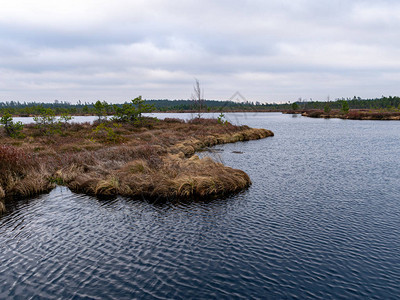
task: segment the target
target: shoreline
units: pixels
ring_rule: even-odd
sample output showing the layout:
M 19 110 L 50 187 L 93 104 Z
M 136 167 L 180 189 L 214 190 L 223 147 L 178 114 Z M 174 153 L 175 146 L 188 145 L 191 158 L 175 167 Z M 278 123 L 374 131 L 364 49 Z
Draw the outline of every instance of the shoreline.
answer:
M 326 118 L 324 119 L 334 118 L 354 120 L 400 120 L 400 112 L 376 110 L 358 109 L 350 109 L 348 113 L 344 113 L 337 109 L 333 110 L 329 113 L 326 113 L 322 110 L 315 109 L 299 110 L 290 110 L 284 109 L 280 110 L 266 109 L 249 109 L 247 110 L 241 109 L 223 110 L 216 109 L 202 112 L 200 114 L 215 113 L 247 113 L 251 112 L 258 113 L 271 113 L 294 114 L 301 114 L 302 116 L 314 118 Z M 151 113 L 170 114 L 182 114 L 186 113 L 195 114 L 199 114 L 198 111 L 192 110 L 171 110 L 167 111 L 154 111 Z M 69 114 L 73 117 L 97 117 L 97 115 L 93 113 L 87 114 Z M 32 117 L 38 116 L 36 115 L 28 115 L 14 114 L 13 117 Z M 107 117 L 113 116 L 113 114 L 107 114 Z M 54 116 L 58 117 L 62 115 L 57 114 Z
M 323 118 L 327 119 L 332 118 L 344 119 L 353 120 L 400 120 L 400 112 L 394 112 L 374 110 L 351 109 L 346 113 L 342 112 L 338 110 L 333 110 L 329 113 L 325 113 L 324 111 L 320 110 L 295 111 L 282 112 L 285 114 L 300 114 L 303 116 L 313 118 Z
M 101 197 L 118 195 L 137 198 L 166 199 L 201 198 L 223 196 L 241 191 L 251 185 L 251 180 L 245 172 L 228 167 L 209 158 L 200 159 L 195 152 L 214 145 L 261 139 L 274 135 L 271 131 L 264 129 L 253 129 L 246 126 L 235 126 L 229 123 L 221 124 L 215 119 L 195 119 L 186 122 L 178 119 L 160 120 L 146 117 L 140 126 L 103 122 L 106 132 L 96 132 L 100 125 L 76 124 L 68 124 L 68 129 L 62 134 L 40 136 L 35 126 L 26 126 L 24 130 L 25 138 L 21 140 L 8 138 L 3 138 L 0 147 L 0 163 L 5 171 L 0 176 L 0 199 L 14 198 L 29 197 L 50 191 L 57 185 L 63 185 L 75 192 Z M 119 138 L 113 142 L 108 141 L 110 130 Z M 0 205 L 0 211 L 5 208 Z

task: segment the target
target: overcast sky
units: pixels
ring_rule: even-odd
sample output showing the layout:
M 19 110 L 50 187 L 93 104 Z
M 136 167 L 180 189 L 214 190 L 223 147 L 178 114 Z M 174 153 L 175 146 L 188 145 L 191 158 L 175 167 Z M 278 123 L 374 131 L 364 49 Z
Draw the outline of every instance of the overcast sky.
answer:
M 191 97 L 195 77 L 199 80 L 207 99 L 225 100 L 239 90 L 248 100 L 266 102 L 280 102 L 293 101 L 299 98 L 322 100 L 356 96 L 370 98 L 400 94 L 400 1 L 298 0 L 255 0 L 251 1 L 219 0 L 186 1 L 126 0 L 57 0 L 0 0 L 0 101 L 52 101 L 56 99 L 70 102 L 101 100 L 116 102 L 126 101 L 140 95 L 147 99 L 187 99 Z

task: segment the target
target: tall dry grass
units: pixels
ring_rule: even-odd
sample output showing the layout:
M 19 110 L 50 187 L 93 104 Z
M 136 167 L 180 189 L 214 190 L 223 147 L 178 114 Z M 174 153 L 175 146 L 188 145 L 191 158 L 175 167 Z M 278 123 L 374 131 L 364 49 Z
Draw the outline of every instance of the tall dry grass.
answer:
M 219 124 L 217 120 L 197 119 L 186 122 L 181 120 L 169 119 L 162 121 L 147 118 L 140 126 L 121 124 L 118 128 L 118 134 L 122 136 L 119 144 L 102 139 L 93 133 L 95 124 L 70 125 L 63 134 L 51 136 L 37 136 L 36 128 L 27 126 L 24 130 L 25 138 L 19 141 L 17 146 L 11 146 L 16 140 L 6 140 L 7 145 L 0 146 L 0 167 L 5 170 L 0 177 L 0 197 L 15 196 L 28 196 L 48 190 L 56 184 L 62 184 L 77 192 L 101 196 L 120 195 L 136 197 L 165 198 L 205 197 L 233 193 L 248 187 L 252 182 L 245 172 L 227 167 L 210 159 L 199 159 L 194 153 L 200 149 L 220 144 L 264 138 L 273 135 L 271 131 L 260 129 L 252 129 L 246 126 L 235 126 L 231 124 Z
M 0 198 L 3 198 L 7 196 L 15 196 L 26 197 L 41 193 L 49 190 L 52 186 L 48 179 L 50 175 L 46 167 L 37 160 L 33 154 L 26 153 L 23 149 L 19 149 L 13 146 L 7 145 L 0 145 Z
M 63 174 L 65 183 L 68 187 L 75 191 L 100 196 L 121 195 L 134 197 L 165 198 L 174 198 L 203 197 L 215 195 L 221 195 L 233 193 L 248 187 L 251 183 L 250 179 L 245 172 L 227 167 L 220 163 L 215 162 L 209 158 L 199 159 L 183 159 L 176 155 L 167 155 L 163 160 L 161 164 L 156 168 L 151 167 L 147 161 L 143 160 L 136 160 L 128 163 L 117 170 L 106 171 L 99 166 L 87 172 L 82 172 L 82 169 L 65 170 Z

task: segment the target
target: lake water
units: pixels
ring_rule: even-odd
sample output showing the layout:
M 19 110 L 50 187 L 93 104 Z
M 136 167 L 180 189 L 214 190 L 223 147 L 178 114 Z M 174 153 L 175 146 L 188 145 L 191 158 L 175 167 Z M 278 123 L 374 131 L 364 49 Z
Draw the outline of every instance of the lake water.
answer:
M 307 298 L 396 299 L 400 294 L 400 121 L 364 121 L 315 119 L 270 113 L 249 113 L 244 114 L 227 114 L 227 118 L 234 123 L 270 129 L 276 133 L 274 137 L 262 140 L 216 146 L 218 150 L 208 154 L 230 166 L 244 170 L 250 175 L 253 184 L 248 190 L 228 198 L 202 202 L 156 203 L 119 197 L 112 200 L 101 200 L 88 196 L 75 194 L 63 187 L 58 187 L 49 194 L 32 199 L 7 203 L 8 212 L 0 218 L 0 298 L 130 299 L 135 298 L 181 299 L 262 298 Z M 174 116 L 191 117 L 187 114 Z

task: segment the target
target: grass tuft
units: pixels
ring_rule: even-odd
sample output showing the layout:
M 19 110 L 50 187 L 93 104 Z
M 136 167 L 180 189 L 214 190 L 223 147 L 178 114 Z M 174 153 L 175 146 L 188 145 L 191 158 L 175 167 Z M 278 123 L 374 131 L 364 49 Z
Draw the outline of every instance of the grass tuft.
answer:
M 107 196 L 114 195 L 118 194 L 119 186 L 119 180 L 113 176 L 108 178 L 107 179 L 98 181 L 98 182 L 94 190 L 95 194 L 98 195 Z

